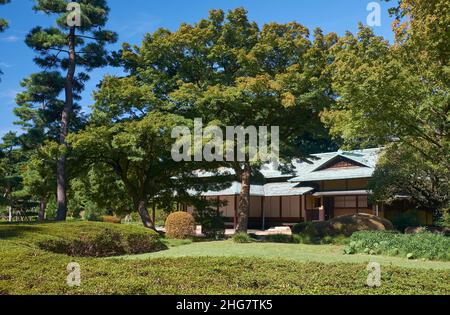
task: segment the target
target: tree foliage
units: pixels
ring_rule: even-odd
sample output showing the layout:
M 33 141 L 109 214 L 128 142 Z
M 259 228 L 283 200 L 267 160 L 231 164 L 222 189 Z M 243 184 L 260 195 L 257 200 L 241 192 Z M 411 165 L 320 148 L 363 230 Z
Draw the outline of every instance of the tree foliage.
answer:
M 279 126 L 284 158 L 288 159 L 293 156 L 306 158 L 309 152 L 299 146 L 307 144 L 308 150 L 313 150 L 314 139 L 327 139 L 327 132 L 320 121 L 319 112 L 334 102 L 331 86 L 331 77 L 323 71 L 329 61 L 328 50 L 336 41 L 336 34 L 324 35 L 320 29 L 315 30 L 313 41 L 307 28 L 295 22 L 284 24 L 270 23 L 261 28 L 254 22 L 249 21 L 245 9 L 239 8 L 225 13 L 221 10 L 211 10 L 208 18 L 191 25 L 183 24 L 174 32 L 162 28 L 146 36 L 140 47 L 124 44 L 122 52 L 116 55 L 116 62 L 122 65 L 131 75 L 125 78 L 107 78 L 97 97 L 102 100 L 96 103 L 102 110 L 106 119 L 116 119 L 122 116 L 123 103 L 131 105 L 126 114 L 139 117 L 159 107 L 190 119 L 201 118 L 206 125 L 214 123 L 220 126 Z M 243 181 L 239 210 L 239 228 L 246 231 L 249 207 L 249 191 L 251 174 L 258 171 L 260 163 L 228 163 L 235 170 L 238 180 Z
M 196 166 L 189 163 L 181 164 L 173 161 L 171 154 L 172 145 L 174 141 L 171 137 L 171 131 L 175 126 L 184 125 L 189 125 L 189 121 L 177 115 L 153 111 L 139 120 L 124 121 L 108 125 L 99 125 L 93 124 L 82 131 L 67 138 L 82 163 L 79 167 L 84 167 L 88 172 L 89 177 L 85 178 L 88 182 L 89 187 L 95 187 L 91 192 L 92 200 L 106 207 L 119 210 L 118 212 L 126 213 L 137 211 L 146 227 L 154 228 L 154 223 L 148 212 L 148 206 L 150 201 L 169 195 L 172 200 L 176 195 L 187 195 L 187 189 L 195 187 L 194 180 L 189 177 Z M 187 177 L 192 183 L 191 187 L 182 178 Z M 111 205 L 115 200 L 122 200 L 116 205 Z M 132 201 L 127 205 L 124 201 Z M 124 208 L 116 209 L 120 205 Z M 112 193 L 108 188 L 114 189 Z M 107 202 L 104 198 L 108 198 Z
M 64 103 L 60 103 L 61 107 L 58 142 L 62 145 L 66 145 L 65 140 L 74 124 L 71 118 L 77 111 L 77 106 L 74 102 L 79 96 L 89 78 L 88 72 L 108 64 L 108 53 L 105 47 L 108 43 L 114 43 L 117 39 L 116 33 L 103 29 L 107 22 L 109 9 L 105 0 L 81 0 L 76 2 L 80 5 L 81 25 L 77 26 L 69 26 L 67 20 L 70 13 L 68 9 L 68 0 L 36 0 L 34 11 L 56 16 L 56 26 L 45 28 L 38 26 L 33 28 L 27 36 L 25 41 L 27 45 L 36 51 L 38 55 L 34 58 L 35 62 L 44 72 L 35 76 L 49 76 L 43 80 L 54 80 L 54 89 L 64 88 L 65 98 Z M 67 156 L 63 152 L 58 161 L 56 171 L 57 197 L 58 211 L 57 220 L 65 220 L 67 211 L 67 177 L 66 164 Z M 22 112 L 27 111 L 28 104 L 22 104 Z M 47 74 L 47 70 L 54 70 L 51 74 Z M 29 80 L 33 83 L 33 77 Z M 58 85 L 63 82 L 63 86 Z
M 333 48 L 335 58 L 329 70 L 333 77 L 333 87 L 339 96 L 336 104 L 322 115 L 333 134 L 341 136 L 348 146 L 385 146 L 395 142 L 393 148 L 388 148 L 385 156 L 379 166 L 378 173 L 375 178 L 380 189 L 379 195 L 385 198 L 401 191 L 407 191 L 421 206 L 441 206 L 448 207 L 448 183 L 450 171 L 450 74 L 449 67 L 450 57 L 448 28 L 450 3 L 444 0 L 427 1 L 423 0 L 416 1 L 402 0 L 393 12 L 397 17 L 394 27 L 396 42 L 392 44 L 375 35 L 371 29 L 361 26 L 357 36 L 349 33 L 338 41 L 337 45 Z M 387 174 L 393 177 L 387 179 Z

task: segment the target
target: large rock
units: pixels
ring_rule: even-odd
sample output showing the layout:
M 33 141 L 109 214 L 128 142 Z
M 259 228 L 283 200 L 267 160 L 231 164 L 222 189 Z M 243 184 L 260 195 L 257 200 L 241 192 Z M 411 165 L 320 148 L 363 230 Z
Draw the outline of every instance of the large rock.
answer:
M 394 226 L 389 220 L 376 216 L 368 214 L 355 214 L 353 215 L 349 215 L 337 217 L 327 222 L 328 226 L 330 230 L 330 235 L 337 235 L 342 234 L 347 236 L 351 236 L 354 232 L 361 231 L 370 230 L 374 231 L 387 230 L 394 230 Z
M 356 214 L 352 215 L 349 215 L 337 217 L 329 221 L 301 223 L 293 227 L 293 233 L 304 233 L 309 235 L 312 237 L 318 237 L 342 235 L 351 236 L 354 232 L 368 230 L 378 231 L 383 230 L 394 230 L 393 224 L 388 220 L 373 215 L 365 214 Z

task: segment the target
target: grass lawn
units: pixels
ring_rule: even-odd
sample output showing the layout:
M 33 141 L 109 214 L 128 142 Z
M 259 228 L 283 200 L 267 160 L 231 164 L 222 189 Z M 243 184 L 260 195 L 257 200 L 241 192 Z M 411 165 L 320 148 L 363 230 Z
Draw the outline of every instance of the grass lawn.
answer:
M 168 241 L 169 249 L 161 252 L 121 258 L 98 258 L 72 257 L 43 250 L 36 245 L 38 241 L 50 237 L 66 237 L 71 238 L 105 228 L 118 231 L 125 236 L 129 233 L 134 233 L 143 228 L 99 223 L 61 223 L 38 225 L 0 225 L 0 294 L 222 294 L 381 294 L 450 294 L 450 272 L 449 263 L 412 261 L 388 257 L 372 257 L 378 261 L 385 259 L 386 264 L 382 269 L 382 287 L 370 289 L 366 284 L 367 274 L 366 263 L 371 257 L 361 256 L 342 256 L 340 246 L 313 246 L 289 244 L 235 244 L 231 241 L 219 242 L 190 243 L 186 241 Z M 70 261 L 81 265 L 81 287 L 70 288 L 66 283 L 67 265 Z M 426 270 L 417 268 L 431 268 Z
M 374 261 L 386 266 L 393 266 L 409 268 L 430 269 L 443 269 L 450 270 L 450 262 L 415 260 L 410 260 L 403 258 L 386 256 L 356 255 L 343 255 L 343 246 L 331 245 L 314 245 L 292 244 L 266 243 L 235 244 L 232 240 L 212 242 L 198 242 L 194 243 L 187 241 L 175 241 L 169 240 L 167 243 L 169 250 L 154 253 L 130 256 L 125 256 L 126 259 L 144 259 L 167 258 L 194 257 L 231 257 L 252 258 L 276 260 L 280 259 L 301 262 L 342 263 L 355 263 L 359 264 Z

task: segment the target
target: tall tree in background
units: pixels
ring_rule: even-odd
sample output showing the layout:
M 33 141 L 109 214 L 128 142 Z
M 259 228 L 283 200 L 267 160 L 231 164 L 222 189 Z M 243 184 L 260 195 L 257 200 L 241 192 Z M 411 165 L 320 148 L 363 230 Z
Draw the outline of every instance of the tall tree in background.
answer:
M 16 134 L 11 131 L 3 136 L 0 143 L 0 204 L 6 206 L 8 209 L 10 222 L 12 218 L 12 212 L 16 202 L 15 197 L 15 193 L 21 189 L 22 179 L 20 175 L 20 167 L 24 161 L 24 157 L 20 148 Z
M 0 32 L 3 32 L 8 26 L 8 21 L 3 18 L 0 17 Z M 0 0 L 0 5 L 2 5 L 6 4 L 10 2 L 10 0 Z
M 395 44 L 391 45 L 380 37 L 375 36 L 371 29 L 361 26 L 357 36 L 349 33 L 339 41 L 335 48 L 335 59 L 330 69 L 334 81 L 333 86 L 339 96 L 336 106 L 323 114 L 324 121 L 330 126 L 333 133 L 342 137 L 347 145 L 352 146 L 382 145 L 387 147 L 378 175 L 388 172 L 399 176 L 390 176 L 389 186 L 386 180 L 380 181 L 380 196 L 386 197 L 386 191 L 421 192 L 415 194 L 418 200 L 425 195 L 434 196 L 432 200 L 441 200 L 440 207 L 449 208 L 448 185 L 450 178 L 450 35 L 447 28 L 450 23 L 450 2 L 446 0 L 403 0 L 392 11 L 396 16 L 394 27 L 396 38 Z M 396 161 L 412 164 L 394 169 L 392 163 L 387 162 L 390 156 Z M 414 174 L 426 179 L 410 178 Z M 440 195 L 442 191 L 447 192 L 447 197 Z M 439 207 L 439 202 L 434 202 L 435 207 Z M 409 180 L 404 177 L 409 172 Z M 405 190 L 405 184 L 411 186 Z
M 0 18 L 0 33 L 4 32 L 6 28 L 7 28 L 9 24 L 7 20 L 1 17 Z M 6 4 L 10 2 L 10 0 L 0 0 L 0 5 L 2 5 Z M 2 75 L 3 74 L 0 68 L 0 75 Z
M 130 73 L 130 78 L 111 79 L 108 83 L 112 90 L 123 91 L 133 81 L 135 86 L 145 86 L 153 95 L 147 102 L 191 119 L 202 118 L 205 125 L 215 123 L 221 126 L 280 126 L 280 136 L 282 152 L 287 161 L 293 156 L 306 158 L 309 153 L 297 147 L 303 137 L 308 139 L 318 131 L 324 129 L 318 114 L 333 102 L 330 77 L 323 72 L 328 62 L 328 48 L 336 42 L 336 34 L 324 35 L 317 29 L 311 42 L 308 29 L 297 23 L 280 24 L 270 23 L 260 29 L 255 22 L 248 21 L 246 9 L 238 8 L 226 14 L 221 10 L 211 10 L 209 18 L 192 25 L 183 24 L 175 33 L 163 28 L 146 36 L 140 48 L 125 44 L 119 60 Z M 224 164 L 233 168 L 242 187 L 238 213 L 238 231 L 247 231 L 249 208 L 250 179 L 262 164 L 249 162 Z M 108 107 L 110 96 L 105 94 L 103 105 Z M 117 96 L 120 92 L 109 94 Z
M 68 15 L 78 12 L 68 12 L 68 1 L 62 0 L 36 0 L 35 11 L 57 16 L 57 27 L 44 28 L 36 27 L 27 35 L 26 44 L 40 54 L 34 59 L 38 66 L 47 70 L 52 69 L 64 77 L 64 85 L 65 99 L 60 121 L 59 140 L 60 144 L 65 146 L 71 122 L 70 118 L 74 110 L 74 87 L 78 86 L 77 90 L 81 91 L 85 82 L 89 79 L 88 72 L 108 64 L 108 54 L 105 45 L 116 41 L 117 36 L 114 32 L 103 30 L 108 18 L 109 9 L 105 0 L 79 0 L 80 10 L 80 25 L 68 26 Z M 57 178 L 57 220 L 65 220 L 67 212 L 67 198 L 66 193 L 67 185 L 66 162 L 66 154 L 63 149 L 56 168 Z M 77 73 L 78 68 L 84 69 Z

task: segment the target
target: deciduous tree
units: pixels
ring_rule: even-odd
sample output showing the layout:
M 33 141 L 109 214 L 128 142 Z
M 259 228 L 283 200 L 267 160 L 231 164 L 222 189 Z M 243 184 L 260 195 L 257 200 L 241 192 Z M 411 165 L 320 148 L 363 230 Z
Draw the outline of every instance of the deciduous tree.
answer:
M 157 107 L 161 107 L 190 119 L 202 118 L 205 124 L 220 122 L 219 126 L 279 126 L 283 157 L 288 160 L 293 156 L 306 158 L 309 153 L 296 146 L 311 139 L 314 134 L 326 135 L 318 114 L 334 101 L 330 77 L 324 70 L 329 60 L 329 49 L 336 41 L 336 34 L 324 35 L 319 29 L 315 31 L 313 41 L 307 28 L 295 22 L 284 24 L 270 23 L 261 28 L 254 22 L 248 20 L 247 13 L 242 7 L 225 13 L 221 10 L 212 10 L 208 19 L 204 19 L 193 25 L 183 24 L 175 33 L 163 28 L 146 36 L 139 48 L 125 43 L 117 61 L 129 72 L 130 77 L 109 81 L 111 89 L 124 91 L 129 86 L 135 86 L 134 102 L 147 98 L 147 104 Z M 249 210 L 249 193 L 252 174 L 257 172 L 262 163 L 235 163 L 226 164 L 235 170 L 237 178 L 242 184 L 238 218 L 238 230 L 246 232 Z M 109 103 L 110 95 L 104 89 L 103 105 L 113 111 L 117 108 Z M 116 97 L 120 92 L 112 93 Z
M 333 76 L 333 87 L 339 96 L 336 104 L 323 114 L 323 119 L 331 128 L 333 134 L 341 136 L 348 146 L 389 146 L 387 153 L 379 167 L 378 174 L 375 179 L 387 184 L 381 195 L 386 199 L 388 194 L 407 190 L 420 205 L 428 204 L 424 199 L 429 198 L 428 205 L 448 207 L 448 182 L 450 171 L 450 67 L 449 31 L 448 33 L 450 3 L 445 0 L 428 1 L 424 0 L 401 0 L 397 8 L 392 11 L 397 17 L 394 27 L 397 41 L 393 44 L 375 35 L 371 29 L 361 26 L 357 36 L 349 33 L 338 42 L 334 49 L 335 60 L 329 68 Z M 384 178 L 388 174 L 392 175 L 392 179 Z M 394 141 L 395 149 L 389 148 Z M 441 196 L 442 192 L 446 192 L 447 196 Z

